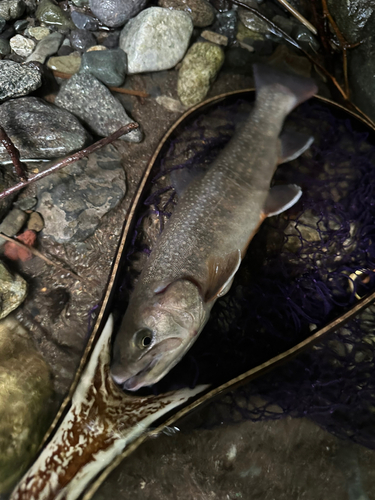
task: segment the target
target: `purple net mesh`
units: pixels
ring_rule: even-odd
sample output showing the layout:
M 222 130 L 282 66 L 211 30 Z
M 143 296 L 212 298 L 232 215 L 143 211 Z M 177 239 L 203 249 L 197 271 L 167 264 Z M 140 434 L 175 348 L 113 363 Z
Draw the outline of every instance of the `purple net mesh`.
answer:
M 152 391 L 163 391 L 177 386 L 225 382 L 287 349 L 309 336 L 310 332 L 345 312 L 356 300 L 355 293 L 363 294 L 374 288 L 375 248 L 375 184 L 374 171 L 375 149 L 368 134 L 360 123 L 318 101 L 311 101 L 301 106 L 288 118 L 286 126 L 309 133 L 315 137 L 315 143 L 302 157 L 278 168 L 272 183 L 295 183 L 302 187 L 303 195 L 298 204 L 286 213 L 266 220 L 253 241 L 229 293 L 216 303 L 209 322 L 196 343 L 181 362 Z M 309 417 L 334 434 L 351 439 L 368 447 L 375 448 L 375 427 L 373 421 L 375 406 L 374 334 L 375 322 L 375 306 L 367 309 L 326 340 L 275 371 L 231 393 L 218 403 L 206 425 L 235 422 L 244 419 L 278 419 L 287 415 Z M 137 222 L 128 256 L 130 263 L 122 289 L 126 295 L 133 280 L 178 200 L 167 176 L 174 169 L 209 164 L 226 144 L 251 108 L 250 101 L 234 98 L 212 107 L 176 134 L 156 168 L 149 194 L 144 202 L 145 210 Z M 354 272 L 366 269 L 365 282 L 350 278 Z

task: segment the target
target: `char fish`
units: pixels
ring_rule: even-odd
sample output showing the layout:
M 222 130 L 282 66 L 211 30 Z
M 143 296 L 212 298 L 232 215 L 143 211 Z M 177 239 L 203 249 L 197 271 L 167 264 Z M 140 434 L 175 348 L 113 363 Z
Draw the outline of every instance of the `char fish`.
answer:
M 294 185 L 269 187 L 278 164 L 295 158 L 309 147 L 314 138 L 298 134 L 281 134 L 283 122 L 292 109 L 315 94 L 318 89 L 312 80 L 285 74 L 266 66 L 254 65 L 254 73 L 257 95 L 254 107 L 248 118 L 212 164 L 203 172 L 197 167 L 190 171 L 176 171 L 173 181 L 179 198 L 178 203 L 139 277 L 114 342 L 111 372 L 113 379 L 125 389 L 134 391 L 157 382 L 179 361 L 195 341 L 209 318 L 210 312 L 217 298 L 227 293 L 251 240 L 266 217 L 278 214 L 292 206 L 301 197 L 301 189 Z

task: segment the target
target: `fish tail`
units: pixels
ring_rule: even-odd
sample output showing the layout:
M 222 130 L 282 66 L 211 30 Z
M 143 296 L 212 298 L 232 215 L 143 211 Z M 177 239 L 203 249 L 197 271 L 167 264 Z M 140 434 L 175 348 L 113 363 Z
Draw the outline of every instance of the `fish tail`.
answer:
M 293 74 L 284 73 L 272 67 L 261 64 L 254 64 L 253 69 L 256 88 L 258 92 L 263 89 L 267 89 L 274 93 L 284 95 L 288 95 L 294 97 L 290 101 L 290 107 L 289 112 L 297 106 L 317 93 L 318 88 L 316 84 L 312 79 L 306 78 Z

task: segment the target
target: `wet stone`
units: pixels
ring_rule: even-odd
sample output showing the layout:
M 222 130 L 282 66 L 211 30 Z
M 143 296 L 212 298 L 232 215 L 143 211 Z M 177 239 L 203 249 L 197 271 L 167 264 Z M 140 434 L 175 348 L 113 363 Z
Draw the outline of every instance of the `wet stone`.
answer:
M 22 65 L 13 61 L 3 60 L 0 63 L 0 102 L 13 97 L 24 96 L 40 87 L 42 82 L 40 73 L 37 69 Z
M 16 201 L 13 205 L 23 211 L 32 209 L 36 206 L 37 202 L 37 198 L 33 197 L 26 197 Z
M 328 0 L 328 7 L 331 14 L 335 20 L 341 32 L 349 43 L 355 43 L 362 40 L 374 34 L 375 22 L 375 0 Z
M 12 237 L 19 233 L 24 225 L 27 219 L 27 214 L 22 210 L 18 208 L 13 208 L 6 216 L 0 224 L 0 233 L 3 233 L 8 236 Z M 5 240 L 0 238 L 0 246 L 4 246 Z
M 191 18 L 187 13 L 180 11 L 172 11 L 158 7 L 152 7 L 143 11 L 135 18 L 129 21 L 122 31 L 120 38 L 120 48 L 124 50 L 128 57 L 128 74 L 147 72 L 150 71 L 160 71 L 172 68 L 182 59 L 187 49 L 191 35 L 193 31 L 193 24 Z
M 70 74 L 74 74 L 78 72 L 80 68 L 81 64 L 81 58 L 79 54 L 74 52 L 70 54 L 65 56 L 58 56 L 52 57 L 48 60 L 47 65 L 50 69 L 61 72 Z
M 117 48 L 119 45 L 119 39 L 121 31 L 115 31 L 108 34 L 101 43 L 106 47 L 109 49 Z
M 216 77 L 224 61 L 224 52 L 222 48 L 215 44 L 209 43 L 202 43 L 198 42 L 193 45 L 186 54 L 179 72 L 177 89 L 179 97 L 182 103 L 187 106 L 192 106 L 202 101 L 207 94 L 211 84 Z
M 57 52 L 63 40 L 63 35 L 57 31 L 53 33 L 49 34 L 38 43 L 33 53 L 27 58 L 26 62 L 34 61 L 43 64 L 47 58 Z
M 8 21 L 12 20 L 17 19 L 22 16 L 25 10 L 25 4 L 23 0 L 2 0 L 0 3 L 0 17 Z
M 85 7 L 89 5 L 89 0 L 72 0 L 72 2 L 75 6 L 80 7 Z
M 80 72 L 88 71 L 99 80 L 108 86 L 119 87 L 124 83 L 126 74 L 127 64 L 127 58 L 125 52 L 121 49 L 114 49 L 112 50 L 87 52 L 83 54 Z
M 240 7 L 238 11 L 239 18 L 245 27 L 253 33 L 258 35 L 257 38 L 264 38 L 264 35 L 271 33 L 273 33 L 273 31 L 267 23 L 251 12 L 245 9 Z
M 279 15 L 277 15 L 272 18 L 272 22 L 282 29 L 285 32 L 290 35 L 292 34 L 293 29 L 296 25 L 292 19 Z
M 94 17 L 84 13 L 76 11 L 71 12 L 71 18 L 73 22 L 78 29 L 93 31 L 97 30 L 99 26 L 98 20 L 94 18 Z
M 122 26 L 130 19 L 137 15 L 145 6 L 147 0 L 90 0 L 89 3 L 90 8 L 94 15 L 105 25 L 111 27 L 118 27 Z
M 358 47 L 348 52 L 349 65 L 349 82 L 352 93 L 352 98 L 355 104 L 359 106 L 372 120 L 375 120 L 375 90 L 374 86 L 375 70 L 375 59 L 372 54 L 375 54 L 375 36 L 370 36 Z
M 298 25 L 294 27 L 292 34 L 293 38 L 298 41 L 299 44 L 307 51 L 311 52 L 311 51 L 315 52 L 319 50 L 320 46 L 318 39 L 305 27 L 302 25 Z
M 216 16 L 216 20 L 211 29 L 213 31 L 219 34 L 228 37 L 229 43 L 233 43 L 236 37 L 237 31 L 237 13 L 235 10 L 231 10 L 223 13 L 218 13 Z
M 193 21 L 195 27 L 205 27 L 210 25 L 214 22 L 215 18 L 215 12 L 213 8 L 208 1 L 204 0 L 159 0 L 158 5 L 161 7 L 167 8 L 173 10 L 178 10 L 187 12 L 191 17 Z
M 254 62 L 254 56 L 246 49 L 239 47 L 233 47 L 228 50 L 225 54 L 225 61 L 222 68 L 221 72 L 227 72 L 237 74 L 248 75 L 252 75 L 252 66 Z
M 24 300 L 27 294 L 27 283 L 20 275 L 11 273 L 6 267 L 3 262 L 0 261 L 0 319 L 4 318 L 19 306 Z
M 119 203 L 126 193 L 125 175 L 121 162 L 121 157 L 113 146 L 109 145 L 97 152 L 90 155 L 89 159 L 84 159 L 69 166 L 60 172 L 40 181 L 37 186 L 39 203 L 37 208 L 43 217 L 45 224 L 43 234 L 61 243 L 73 241 L 82 241 L 92 234 L 98 226 L 102 217 Z
M 10 54 L 11 52 L 9 41 L 1 39 L 0 40 L 0 56 L 5 56 Z
M 21 20 L 17 20 L 13 25 L 16 32 L 19 33 L 23 31 L 27 28 L 28 24 L 28 20 L 24 20 L 25 19 Z
M 50 32 L 49 28 L 45 27 L 29 27 L 27 31 L 29 35 L 39 41 L 47 37 L 50 33 Z
M 39 21 L 48 25 L 53 25 L 58 26 L 62 28 L 74 29 L 74 25 L 70 19 L 68 19 L 60 7 L 52 2 L 51 0 L 41 0 L 36 11 L 36 17 Z
M 11 26 L 13 25 L 5 27 L 5 28 L 0 34 L 0 39 L 3 39 L 8 40 L 15 34 L 15 30 L 13 26 Z
M 0 33 L 2 33 L 5 28 L 6 24 L 6 20 L 4 18 L 0 17 Z
M 76 29 L 71 32 L 70 37 L 71 46 L 76 50 L 81 51 L 85 51 L 89 48 L 97 43 L 95 38 L 93 34 L 86 30 L 80 30 Z
M 93 45 L 95 46 L 91 46 L 88 50 L 87 48 L 87 52 L 96 51 L 101 51 L 108 50 L 106 49 L 108 48 L 103 45 Z
M 36 232 L 39 232 L 43 230 L 44 226 L 44 222 L 42 216 L 37 212 L 32 212 L 27 223 L 27 229 L 32 230 Z
M 211 42 L 219 45 L 226 46 L 228 45 L 228 38 L 225 36 L 208 30 L 204 30 L 201 34 L 202 38 Z
M 35 47 L 35 42 L 31 39 L 18 34 L 10 39 L 10 46 L 12 51 L 18 55 L 25 57 L 29 56 L 33 51 Z
M 86 72 L 77 74 L 64 83 L 56 97 L 55 104 L 68 110 L 79 118 L 84 123 L 96 134 L 100 136 L 107 136 L 113 133 L 123 126 L 134 121 L 129 118 L 121 104 L 101 82 L 89 73 Z M 141 131 L 137 129 L 121 137 L 121 139 L 130 142 L 140 142 L 143 136 Z
M 19 151 L 22 158 L 52 158 L 61 157 L 87 146 L 91 138 L 75 116 L 66 111 L 35 97 L 24 97 L 8 101 L 0 106 L 0 122 Z M 0 144 L 0 159 L 9 159 L 8 155 L 4 147 Z

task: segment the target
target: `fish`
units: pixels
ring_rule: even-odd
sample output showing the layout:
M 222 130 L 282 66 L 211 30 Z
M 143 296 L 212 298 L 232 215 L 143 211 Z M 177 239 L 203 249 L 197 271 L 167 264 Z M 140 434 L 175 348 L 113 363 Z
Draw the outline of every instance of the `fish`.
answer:
M 177 364 L 197 339 L 209 318 L 211 310 L 217 299 L 228 292 L 250 243 L 265 218 L 278 214 L 294 205 L 302 195 L 301 187 L 295 185 L 269 186 L 278 165 L 296 158 L 311 146 L 313 137 L 297 133 L 282 132 L 284 120 L 294 108 L 318 92 L 314 80 L 281 72 L 269 66 L 254 64 L 254 76 L 256 87 L 256 98 L 253 110 L 222 151 L 206 170 L 197 166 L 172 172 L 171 179 L 178 196 L 178 202 L 173 213 L 155 244 L 130 297 L 129 303 L 114 339 L 110 372 L 114 381 L 125 390 L 132 391 L 155 384 Z

